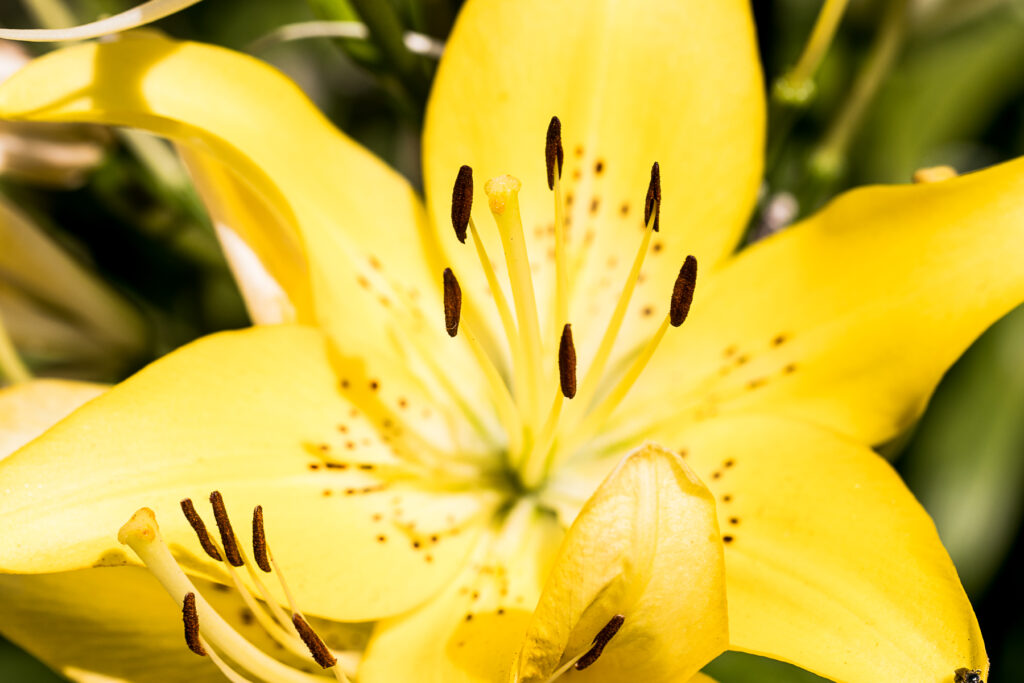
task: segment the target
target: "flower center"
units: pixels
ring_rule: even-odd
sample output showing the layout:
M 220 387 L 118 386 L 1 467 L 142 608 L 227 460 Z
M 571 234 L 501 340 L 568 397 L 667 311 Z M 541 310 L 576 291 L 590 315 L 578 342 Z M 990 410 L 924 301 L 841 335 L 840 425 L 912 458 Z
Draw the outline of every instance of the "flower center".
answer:
M 548 184 L 554 198 L 554 234 L 555 286 L 547 293 L 556 324 L 550 328 L 555 336 L 546 340 L 538 314 L 538 302 L 520 212 L 519 199 L 520 181 L 509 175 L 489 179 L 484 187 L 500 239 L 512 301 L 510 306 L 472 216 L 473 174 L 469 166 L 461 167 L 454 186 L 451 217 L 456 236 L 464 244 L 470 234 L 512 357 L 505 362 L 486 353 L 472 322 L 461 320 L 462 291 L 455 273 L 449 268 L 443 272 L 445 325 L 450 336 L 463 335 L 485 376 L 507 437 L 507 467 L 510 475 L 524 491 L 539 490 L 553 471 L 570 459 L 585 457 L 585 445 L 594 438 L 639 378 L 670 326 L 678 327 L 686 318 L 692 300 L 698 267 L 694 256 L 686 257 L 673 288 L 668 314 L 652 336 L 633 355 L 632 363 L 609 371 L 609 362 L 648 251 L 653 233 L 659 230 L 661 195 L 660 166 L 654 162 L 645 201 L 645 227 L 631 267 L 594 354 L 581 381 L 577 381 L 577 355 L 568 313 L 569 287 L 561 180 L 563 154 L 560 121 L 554 116 L 548 128 L 545 150 Z M 512 368 L 508 379 L 501 373 L 502 366 Z M 544 351 L 557 348 L 557 354 Z

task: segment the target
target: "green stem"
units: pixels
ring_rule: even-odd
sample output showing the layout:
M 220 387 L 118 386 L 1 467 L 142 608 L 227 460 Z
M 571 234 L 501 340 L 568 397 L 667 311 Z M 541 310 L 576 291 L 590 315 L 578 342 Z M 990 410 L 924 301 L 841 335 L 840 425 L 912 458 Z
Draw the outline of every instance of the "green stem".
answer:
M 889 4 L 881 26 L 864 65 L 853 84 L 849 97 L 818 148 L 812 155 L 810 161 L 811 172 L 820 183 L 827 185 L 835 181 L 843 172 L 849 147 L 854 136 L 860 129 L 864 117 L 902 48 L 906 34 L 908 10 L 908 0 L 892 0 Z
M 766 154 L 766 168 L 773 168 L 786 138 L 802 111 L 812 100 L 816 91 L 814 77 L 832 43 L 849 0 L 825 0 L 805 47 L 796 64 L 786 73 L 776 80 L 772 88 L 769 115 L 770 131 Z
M 785 104 L 802 107 L 808 103 L 813 95 L 815 87 L 813 79 L 832 42 L 849 0 L 825 0 L 814 27 L 802 54 L 793 68 L 775 82 L 772 94 L 773 98 Z
M 404 41 L 404 28 L 393 6 L 388 2 L 380 0 L 350 0 L 350 4 L 354 7 L 367 27 L 371 37 L 380 50 L 384 59 L 393 69 L 398 78 L 414 97 L 424 97 L 427 93 L 427 80 L 422 61 L 406 48 Z
M 23 383 L 33 379 L 33 375 L 20 357 L 0 317 L 0 375 L 13 384 Z

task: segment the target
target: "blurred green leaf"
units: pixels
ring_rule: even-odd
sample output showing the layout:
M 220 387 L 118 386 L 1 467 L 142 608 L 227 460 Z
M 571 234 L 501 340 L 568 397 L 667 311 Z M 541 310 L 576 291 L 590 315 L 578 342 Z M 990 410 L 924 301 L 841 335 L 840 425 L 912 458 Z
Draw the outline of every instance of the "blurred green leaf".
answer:
M 29 655 L 12 644 L 0 638 L 0 680 L 12 683 L 61 683 L 66 680 L 59 676 Z
M 705 673 L 719 681 L 738 683 L 748 682 L 765 683 L 824 683 L 825 679 L 786 663 L 740 652 L 725 652 L 704 669 Z
M 911 46 L 904 61 L 894 70 L 881 92 L 855 149 L 854 165 L 861 180 L 872 182 L 907 182 L 916 168 L 944 163 L 972 167 L 980 164 L 964 156 L 965 145 L 958 154 L 950 145 L 975 140 L 985 127 L 991 124 L 998 110 L 1024 90 L 1024 71 L 1019 67 L 1024 60 L 1024 17 L 1013 6 L 1002 6 L 982 19 L 928 43 Z
M 968 592 L 976 596 L 994 574 L 1017 535 L 1024 506 L 1024 347 L 1024 307 L 1020 308 L 992 327 L 950 371 L 934 398 L 903 463 L 907 481 L 933 517 Z

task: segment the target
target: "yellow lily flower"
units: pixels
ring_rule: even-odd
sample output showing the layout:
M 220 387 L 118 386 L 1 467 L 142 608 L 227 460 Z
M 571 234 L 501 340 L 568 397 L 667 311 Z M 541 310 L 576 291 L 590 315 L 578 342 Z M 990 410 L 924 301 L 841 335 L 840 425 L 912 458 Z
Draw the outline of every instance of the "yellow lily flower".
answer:
M 0 88 L 0 116 L 34 120 L 95 122 L 142 127 L 179 142 L 216 221 L 241 237 L 287 296 L 287 323 L 216 335 L 179 350 L 87 405 L 0 465 L 0 630 L 76 680 L 217 681 L 218 667 L 276 681 L 319 681 L 295 659 L 306 647 L 341 680 L 404 681 L 686 680 L 725 647 L 783 659 L 837 681 L 956 681 L 986 678 L 988 665 L 978 624 L 931 522 L 890 467 L 870 450 L 914 422 L 943 372 L 979 333 L 1024 298 L 1021 160 L 945 182 L 854 191 L 794 228 L 732 256 L 757 190 L 764 119 L 762 83 L 747 3 L 690 0 L 629 5 L 469 0 L 455 26 L 431 94 L 424 140 L 426 209 L 406 182 L 328 124 L 288 79 L 256 60 L 220 48 L 143 36 L 70 48 L 40 59 Z M 255 508 L 252 561 L 239 549 L 239 570 L 220 562 L 236 539 L 226 524 Z M 197 513 L 181 499 L 212 492 L 222 541 L 195 534 Z M 254 564 L 279 569 L 291 589 L 265 587 Z M 565 127 L 550 126 L 546 156 L 538 143 L 554 112 Z M 267 590 L 269 612 L 253 600 Z M 647 171 L 656 159 L 665 181 Z

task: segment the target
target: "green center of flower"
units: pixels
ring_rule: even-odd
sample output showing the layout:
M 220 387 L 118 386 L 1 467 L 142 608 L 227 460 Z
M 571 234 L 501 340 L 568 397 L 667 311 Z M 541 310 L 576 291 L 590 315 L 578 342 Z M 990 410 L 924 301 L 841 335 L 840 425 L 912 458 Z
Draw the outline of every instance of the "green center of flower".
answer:
M 554 256 L 556 273 L 554 290 L 548 293 L 560 335 L 558 342 L 545 345 L 539 320 L 537 291 L 534 285 L 519 206 L 520 181 L 509 175 L 489 179 L 484 188 L 500 239 L 513 303 L 509 304 L 471 214 L 474 181 L 469 166 L 461 167 L 454 186 L 451 216 L 456 235 L 463 244 L 470 234 L 494 304 L 501 322 L 511 357 L 506 364 L 487 355 L 471 322 L 461 320 L 462 292 L 455 274 L 449 267 L 443 274 L 445 323 L 449 336 L 463 335 L 485 375 L 507 437 L 506 469 L 516 488 L 526 492 L 540 491 L 552 473 L 571 458 L 585 457 L 584 446 L 595 436 L 641 375 L 670 326 L 680 326 L 688 314 L 696 280 L 697 262 L 688 255 L 675 282 L 668 314 L 649 340 L 636 351 L 630 364 L 609 371 L 609 362 L 649 248 L 653 233 L 659 230 L 661 191 L 659 164 L 653 165 L 645 203 L 645 228 L 632 265 L 596 351 L 581 381 L 577 378 L 577 356 L 568 311 L 569 286 L 566 259 L 566 234 L 561 187 L 562 151 L 560 122 L 556 116 L 549 125 L 545 150 L 549 188 L 554 194 Z M 542 349 L 557 347 L 557 353 L 547 358 Z M 508 381 L 498 368 L 511 367 Z

